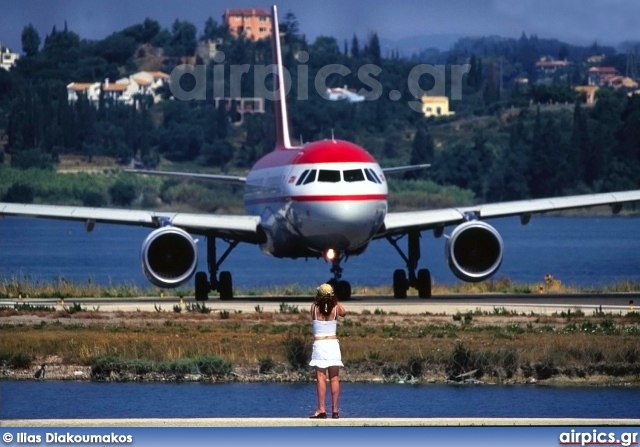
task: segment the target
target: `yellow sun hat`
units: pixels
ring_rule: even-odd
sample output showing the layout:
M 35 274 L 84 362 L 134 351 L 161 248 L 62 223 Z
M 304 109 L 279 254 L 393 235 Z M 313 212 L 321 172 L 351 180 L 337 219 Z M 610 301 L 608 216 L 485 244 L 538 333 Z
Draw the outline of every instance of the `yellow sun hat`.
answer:
M 325 284 L 320 285 L 317 289 L 318 295 L 321 296 L 328 296 L 330 297 L 334 295 L 334 291 L 331 285 L 325 283 Z

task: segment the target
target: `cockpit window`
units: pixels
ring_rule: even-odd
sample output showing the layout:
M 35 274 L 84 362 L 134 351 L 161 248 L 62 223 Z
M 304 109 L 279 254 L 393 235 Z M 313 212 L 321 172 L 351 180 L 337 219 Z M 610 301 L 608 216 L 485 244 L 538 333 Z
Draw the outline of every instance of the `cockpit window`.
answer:
M 361 169 L 355 169 L 351 170 L 346 170 L 343 172 L 344 180 L 347 182 L 351 182 L 364 181 L 365 179 L 363 173 Z
M 309 170 L 305 170 L 300 176 L 297 182 L 296 181 L 296 185 L 301 185 L 305 178 L 309 172 Z
M 312 169 L 309 173 L 308 175 L 303 182 L 303 184 L 307 184 L 315 181 L 316 175 L 316 170 L 314 169 Z
M 375 183 L 381 183 L 381 182 L 376 175 L 371 169 L 365 169 L 365 172 L 368 180 Z
M 318 177 L 318 181 L 321 182 L 335 183 L 340 182 L 341 178 L 341 176 L 340 171 L 334 170 L 320 170 L 319 173 Z

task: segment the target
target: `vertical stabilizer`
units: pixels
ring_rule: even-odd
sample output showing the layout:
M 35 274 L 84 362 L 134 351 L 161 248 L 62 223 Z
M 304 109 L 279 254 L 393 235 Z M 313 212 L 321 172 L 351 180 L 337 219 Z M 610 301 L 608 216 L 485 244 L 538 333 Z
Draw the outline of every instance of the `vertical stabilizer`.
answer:
M 272 34 L 271 38 L 272 42 L 273 62 L 275 65 L 275 73 L 277 76 L 277 82 L 275 86 L 277 93 L 274 98 L 276 126 L 276 149 L 287 149 L 291 148 L 290 136 L 288 125 L 288 119 L 285 96 L 286 92 L 283 71 L 282 55 L 280 41 L 280 37 L 277 10 L 276 4 L 272 6 Z

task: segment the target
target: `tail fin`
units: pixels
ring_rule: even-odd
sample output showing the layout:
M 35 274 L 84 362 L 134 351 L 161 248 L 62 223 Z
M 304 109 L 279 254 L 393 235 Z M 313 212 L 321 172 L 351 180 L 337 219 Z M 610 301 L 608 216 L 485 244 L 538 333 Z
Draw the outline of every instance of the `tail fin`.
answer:
M 276 5 L 272 6 L 272 35 L 271 37 L 272 43 L 273 63 L 275 64 L 275 73 L 277 76 L 277 95 L 274 99 L 276 126 L 276 148 L 281 149 L 290 149 L 291 145 L 288 124 L 288 119 L 285 94 L 286 94 L 283 70 L 282 56 L 277 11 Z

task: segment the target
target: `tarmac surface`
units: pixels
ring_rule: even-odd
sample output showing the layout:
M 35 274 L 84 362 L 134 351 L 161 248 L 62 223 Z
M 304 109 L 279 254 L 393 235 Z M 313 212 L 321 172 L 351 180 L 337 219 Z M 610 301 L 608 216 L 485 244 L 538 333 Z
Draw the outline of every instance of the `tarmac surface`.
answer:
M 400 314 L 419 314 L 427 312 L 433 314 L 453 314 L 479 310 L 492 313 L 504 310 L 517 313 L 546 315 L 569 310 L 573 311 L 580 310 L 590 316 L 593 312 L 624 313 L 640 309 L 640 293 L 613 293 L 611 294 L 540 294 L 518 295 L 498 294 L 445 295 L 424 299 L 412 296 L 402 300 L 387 296 L 355 296 L 343 303 L 348 311 L 361 313 L 366 310 L 373 312 L 377 309 Z M 64 300 L 42 298 L 0 299 L 0 307 L 7 306 L 13 307 L 16 303 L 29 303 L 35 305 L 58 306 L 68 306 L 76 303 L 90 310 L 109 312 L 123 311 L 127 312 L 165 310 L 171 310 L 174 305 L 205 305 L 214 312 L 229 311 L 255 312 L 258 306 L 265 312 L 279 312 L 282 305 L 298 306 L 300 311 L 306 310 L 313 297 L 305 296 L 283 296 L 279 297 L 255 296 L 240 296 L 231 300 L 221 300 L 216 297 L 203 302 L 196 302 L 193 297 L 149 297 L 127 298 L 72 298 Z

